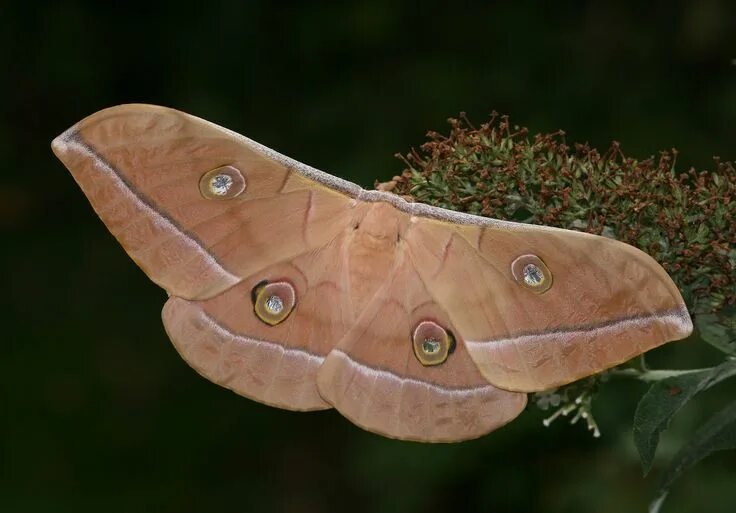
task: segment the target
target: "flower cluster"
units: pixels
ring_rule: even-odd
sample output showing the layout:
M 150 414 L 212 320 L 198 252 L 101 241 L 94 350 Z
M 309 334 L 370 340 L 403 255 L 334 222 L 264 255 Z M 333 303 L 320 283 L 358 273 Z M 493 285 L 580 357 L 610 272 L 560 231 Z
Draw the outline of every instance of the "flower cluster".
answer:
M 530 137 L 526 129 L 510 125 L 507 117 L 494 114 L 489 122 L 476 128 L 463 116 L 449 120 L 451 128 L 447 136 L 430 131 L 427 143 L 405 155 L 398 155 L 406 163 L 406 169 L 389 184 L 393 192 L 430 204 L 495 218 L 581 230 L 614 238 L 639 247 L 663 265 L 680 289 L 692 313 L 713 312 L 736 302 L 736 169 L 732 163 L 716 160 L 711 171 L 677 170 L 675 150 L 661 152 L 658 157 L 639 160 L 627 157 L 616 142 L 603 154 L 585 145 L 568 145 L 562 131 Z

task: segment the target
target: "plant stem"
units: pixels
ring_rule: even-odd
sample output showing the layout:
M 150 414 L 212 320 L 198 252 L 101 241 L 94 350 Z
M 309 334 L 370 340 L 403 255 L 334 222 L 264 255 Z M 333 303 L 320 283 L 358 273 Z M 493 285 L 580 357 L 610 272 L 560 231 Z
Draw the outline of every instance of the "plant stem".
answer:
M 710 370 L 712 368 L 707 368 L 683 370 L 647 370 L 643 371 L 633 368 L 629 368 L 625 369 L 616 369 L 609 371 L 608 375 L 615 377 L 632 378 L 647 382 L 659 381 L 671 377 Z

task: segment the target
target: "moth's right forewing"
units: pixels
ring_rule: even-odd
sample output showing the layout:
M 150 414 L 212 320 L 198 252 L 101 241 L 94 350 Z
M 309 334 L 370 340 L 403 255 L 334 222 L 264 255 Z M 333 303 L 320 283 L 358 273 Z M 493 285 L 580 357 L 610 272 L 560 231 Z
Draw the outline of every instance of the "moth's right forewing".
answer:
M 503 389 L 530 392 L 555 387 L 601 371 L 669 341 L 684 338 L 690 334 L 692 325 L 681 295 L 665 271 L 651 257 L 631 246 L 610 239 L 572 231 L 500 222 L 474 226 L 422 220 L 411 233 L 411 241 L 418 267 L 431 292 L 447 310 L 452 321 L 465 338 L 469 353 L 487 380 Z M 524 282 L 523 270 L 514 269 L 519 261 L 539 264 L 536 270 L 530 267 L 532 285 Z M 544 279 L 544 267 L 550 273 L 544 286 L 535 291 L 533 279 Z

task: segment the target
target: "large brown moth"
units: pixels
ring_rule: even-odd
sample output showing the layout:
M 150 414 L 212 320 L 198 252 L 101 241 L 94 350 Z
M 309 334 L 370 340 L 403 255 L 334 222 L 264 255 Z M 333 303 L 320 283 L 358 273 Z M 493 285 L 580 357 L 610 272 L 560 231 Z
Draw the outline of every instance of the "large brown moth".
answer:
M 365 190 L 352 183 L 304 165 L 222 127 L 173 109 L 146 105 L 125 105 L 103 110 L 79 122 L 53 141 L 53 150 L 71 172 L 101 219 L 143 271 L 170 294 L 161 314 L 168 334 L 182 357 L 205 378 L 252 399 L 288 410 L 336 409 L 362 428 L 390 437 L 423 441 L 457 441 L 481 436 L 513 420 L 526 405 L 526 393 L 556 387 L 614 366 L 654 347 L 690 335 L 693 326 L 680 293 L 662 267 L 640 250 L 615 240 L 574 231 L 495 220 L 410 202 L 388 192 Z

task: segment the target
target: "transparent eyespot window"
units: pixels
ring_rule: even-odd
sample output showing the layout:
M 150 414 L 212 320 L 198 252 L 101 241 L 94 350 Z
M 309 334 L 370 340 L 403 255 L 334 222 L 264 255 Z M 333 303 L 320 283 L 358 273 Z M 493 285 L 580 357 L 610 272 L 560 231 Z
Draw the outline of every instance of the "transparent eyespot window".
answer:
M 546 265 L 537 255 L 527 254 L 518 257 L 513 262 L 511 266 L 512 275 L 515 281 L 525 288 L 540 294 L 546 292 L 553 284 L 552 273 Z
M 213 194 L 217 196 L 223 196 L 227 195 L 231 188 L 234 182 L 231 176 L 227 174 L 216 174 L 209 179 L 208 186 L 209 191 Z
M 275 315 L 279 315 L 283 311 L 284 307 L 284 303 L 281 297 L 276 295 L 271 295 L 266 300 L 265 304 L 265 308 L 270 314 Z
M 542 285 L 545 279 L 543 271 L 536 265 L 531 262 L 524 267 L 522 271 L 524 282 L 528 285 L 534 287 Z
M 415 356 L 420 363 L 425 366 L 432 366 L 444 363 L 453 351 L 455 346 L 455 340 L 451 333 L 433 321 L 421 321 L 415 328 L 412 335 L 413 348 Z
M 274 326 L 286 320 L 296 305 L 297 300 L 295 288 L 287 281 L 271 282 L 263 281 L 256 285 L 251 292 L 255 315 L 263 322 L 269 325 Z
M 431 338 L 427 338 L 422 343 L 422 352 L 427 355 L 432 355 L 437 354 L 441 350 L 442 346 L 441 341 L 437 339 Z
M 244 192 L 247 185 L 244 176 L 238 169 L 231 165 L 225 165 L 207 172 L 200 179 L 199 186 L 200 192 L 204 198 L 214 200 L 225 200 L 235 198 Z

